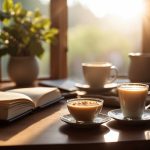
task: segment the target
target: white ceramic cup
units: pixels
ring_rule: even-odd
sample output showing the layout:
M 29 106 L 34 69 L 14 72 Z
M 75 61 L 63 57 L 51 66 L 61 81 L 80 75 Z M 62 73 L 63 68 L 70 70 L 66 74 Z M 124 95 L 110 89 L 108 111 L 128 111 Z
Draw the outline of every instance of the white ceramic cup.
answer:
M 110 83 L 111 83 L 116 80 L 117 76 L 118 76 L 118 72 L 117 68 L 110 63 L 106 62 L 93 62 L 91 63 L 82 63 L 82 67 L 83 73 L 84 78 L 88 85 L 93 88 L 97 88 L 104 87 L 105 84 Z
M 120 103 L 121 109 L 123 114 L 125 118 L 130 119 L 140 119 L 142 115 L 145 108 L 145 105 L 146 97 L 148 94 L 148 90 L 149 86 L 145 84 L 139 83 L 125 83 L 118 86 L 118 91 Z

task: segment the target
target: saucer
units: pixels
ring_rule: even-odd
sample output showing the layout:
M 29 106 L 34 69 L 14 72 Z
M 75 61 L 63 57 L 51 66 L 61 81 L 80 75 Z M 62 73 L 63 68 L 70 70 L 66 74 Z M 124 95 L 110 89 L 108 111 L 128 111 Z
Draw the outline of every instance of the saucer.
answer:
M 108 112 L 108 116 L 120 122 L 130 124 L 141 124 L 150 122 L 150 110 L 146 109 L 148 110 L 144 110 L 143 114 L 141 119 L 128 119 L 124 118 L 123 114 L 121 110 L 122 109 L 114 109 L 116 110 L 112 110 Z
M 92 121 L 77 121 L 73 118 L 71 114 L 67 114 L 67 115 L 62 116 L 60 119 L 66 123 L 72 126 L 82 128 L 97 127 L 106 122 L 110 120 L 111 118 L 109 116 L 102 114 L 98 114 L 98 116 Z
M 104 91 L 102 92 L 110 90 L 117 87 L 119 85 L 117 83 L 113 83 L 105 84 L 104 87 L 98 87 L 94 88 L 89 86 L 88 84 L 76 83 L 75 86 L 80 90 L 82 90 L 88 92 L 98 92 L 102 91 L 100 92 Z

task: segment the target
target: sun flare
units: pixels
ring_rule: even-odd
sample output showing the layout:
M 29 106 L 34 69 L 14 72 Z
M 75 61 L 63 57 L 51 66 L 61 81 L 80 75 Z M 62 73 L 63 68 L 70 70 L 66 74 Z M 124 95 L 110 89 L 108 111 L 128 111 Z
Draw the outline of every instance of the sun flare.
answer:
M 144 12 L 145 5 L 144 4 L 144 0 L 81 0 L 83 1 L 78 1 L 80 2 L 84 5 L 86 5 L 95 15 L 96 16 L 100 18 L 107 16 L 105 15 L 115 16 L 121 18 L 121 19 L 130 20 L 141 17 Z

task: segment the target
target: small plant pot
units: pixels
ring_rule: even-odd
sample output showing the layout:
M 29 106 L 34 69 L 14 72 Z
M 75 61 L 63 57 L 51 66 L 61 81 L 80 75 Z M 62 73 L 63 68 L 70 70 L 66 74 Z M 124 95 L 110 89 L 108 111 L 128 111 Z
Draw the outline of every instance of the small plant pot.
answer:
M 33 85 L 34 81 L 36 80 L 39 72 L 39 67 L 36 57 L 32 57 L 31 56 L 27 57 L 10 57 L 8 64 L 8 75 L 10 76 L 11 80 L 15 82 L 17 86 L 29 86 Z

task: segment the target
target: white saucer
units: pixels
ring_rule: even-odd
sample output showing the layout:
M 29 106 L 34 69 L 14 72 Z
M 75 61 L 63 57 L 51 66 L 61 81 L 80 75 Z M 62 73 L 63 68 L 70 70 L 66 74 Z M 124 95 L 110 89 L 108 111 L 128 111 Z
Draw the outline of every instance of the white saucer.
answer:
M 78 121 L 78 122 L 73 118 L 71 114 L 67 114 L 67 115 L 62 116 L 60 119 L 66 123 L 72 126 L 77 127 L 86 128 L 93 127 L 97 127 L 101 125 L 101 124 L 106 122 L 110 120 L 111 118 L 108 116 L 103 114 L 99 114 L 94 120 L 95 121 L 88 121 L 86 122 L 82 121 Z
M 144 112 L 141 119 L 128 119 L 124 118 L 123 114 L 121 110 L 122 109 L 114 109 L 116 110 L 112 110 L 108 112 L 108 116 L 120 122 L 130 124 L 141 124 L 150 122 L 150 110 L 149 109 L 145 110 L 144 111 Z
M 119 85 L 117 83 L 113 83 L 105 84 L 104 87 L 92 88 L 94 87 L 91 88 L 88 84 L 76 83 L 75 86 L 80 90 L 82 90 L 88 92 L 98 92 L 102 91 L 100 92 L 104 91 L 102 92 L 110 90 L 117 87 Z

